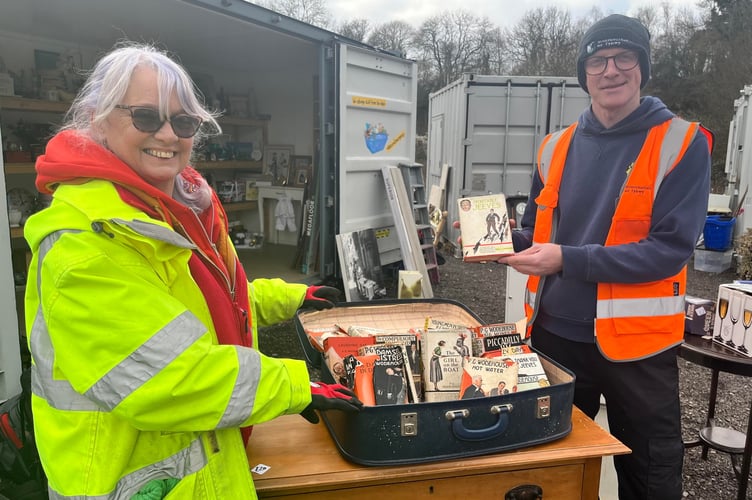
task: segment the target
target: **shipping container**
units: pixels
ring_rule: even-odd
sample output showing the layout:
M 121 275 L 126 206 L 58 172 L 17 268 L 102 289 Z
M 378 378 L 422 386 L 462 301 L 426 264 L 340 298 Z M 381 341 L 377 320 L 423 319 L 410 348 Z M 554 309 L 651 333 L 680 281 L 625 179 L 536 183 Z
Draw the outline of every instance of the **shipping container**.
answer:
M 439 185 L 443 165 L 449 166 L 445 197 L 449 221 L 458 220 L 456 202 L 457 198 L 493 193 L 505 193 L 511 218 L 520 218 L 529 194 L 538 148 L 545 135 L 563 128 L 576 121 L 581 112 L 589 105 L 589 95 L 582 90 L 574 77 L 497 76 L 465 74 L 462 78 L 431 94 L 429 98 L 427 173 L 428 186 Z M 460 232 L 447 223 L 445 235 L 447 241 L 454 244 Z

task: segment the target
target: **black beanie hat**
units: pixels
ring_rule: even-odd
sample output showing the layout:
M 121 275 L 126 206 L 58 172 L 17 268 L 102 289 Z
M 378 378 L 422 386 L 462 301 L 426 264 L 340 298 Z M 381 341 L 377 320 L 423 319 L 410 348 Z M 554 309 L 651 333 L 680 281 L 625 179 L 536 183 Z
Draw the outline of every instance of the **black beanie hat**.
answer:
M 577 71 L 579 84 L 587 93 L 586 76 L 584 68 L 585 59 L 602 49 L 620 47 L 636 50 L 638 54 L 641 73 L 641 88 L 645 87 L 650 78 L 650 35 L 646 27 L 637 19 L 618 14 L 613 14 L 596 22 L 585 33 L 579 47 L 577 62 Z

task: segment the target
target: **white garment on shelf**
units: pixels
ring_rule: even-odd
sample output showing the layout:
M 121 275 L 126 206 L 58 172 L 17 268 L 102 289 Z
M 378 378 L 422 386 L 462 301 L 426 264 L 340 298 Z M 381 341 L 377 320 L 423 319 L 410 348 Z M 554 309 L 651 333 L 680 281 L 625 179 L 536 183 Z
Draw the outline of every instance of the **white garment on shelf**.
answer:
M 277 230 L 282 231 L 286 229 L 291 232 L 296 232 L 297 228 L 295 220 L 295 216 L 292 202 L 289 197 L 286 196 L 279 198 L 275 208 L 275 217 L 276 221 L 275 226 Z

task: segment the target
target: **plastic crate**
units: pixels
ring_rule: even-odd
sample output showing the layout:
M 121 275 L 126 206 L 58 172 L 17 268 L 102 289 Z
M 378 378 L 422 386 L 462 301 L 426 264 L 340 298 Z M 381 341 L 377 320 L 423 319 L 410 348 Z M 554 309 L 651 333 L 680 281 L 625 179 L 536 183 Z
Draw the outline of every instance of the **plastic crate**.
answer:
M 720 251 L 708 250 L 706 244 L 705 248 L 696 248 L 694 255 L 694 269 L 700 271 L 718 273 L 722 272 L 730 268 L 733 255 L 733 250 Z
M 707 217 L 703 232 L 705 248 L 709 250 L 725 251 L 732 247 L 732 240 L 735 221 L 735 218 L 727 216 L 714 215 Z

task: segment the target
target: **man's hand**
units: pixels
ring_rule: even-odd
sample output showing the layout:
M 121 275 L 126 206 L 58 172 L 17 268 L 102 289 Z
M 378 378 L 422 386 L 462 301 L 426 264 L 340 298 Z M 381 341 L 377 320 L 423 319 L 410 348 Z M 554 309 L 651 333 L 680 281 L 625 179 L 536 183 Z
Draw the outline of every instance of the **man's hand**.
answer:
M 326 384 L 311 381 L 311 386 L 312 402 L 300 413 L 305 419 L 314 424 L 319 423 L 319 417 L 314 410 L 337 410 L 351 412 L 359 412 L 363 407 L 363 403 L 357 398 L 353 392 L 344 386 L 339 384 Z
M 327 286 L 312 286 L 314 285 L 308 287 L 301 308 L 310 308 L 318 310 L 326 309 L 334 307 L 339 300 L 340 295 L 340 291 L 335 288 Z
M 523 274 L 529 275 L 544 276 L 554 274 L 560 272 L 563 267 L 562 251 L 560 245 L 549 243 L 536 244 L 520 252 L 500 257 L 497 262 L 511 266 L 517 271 Z

